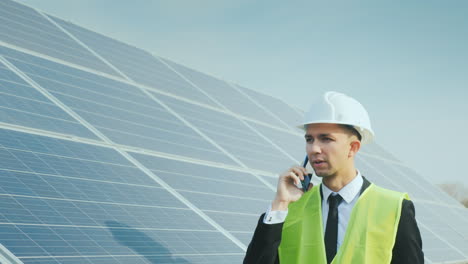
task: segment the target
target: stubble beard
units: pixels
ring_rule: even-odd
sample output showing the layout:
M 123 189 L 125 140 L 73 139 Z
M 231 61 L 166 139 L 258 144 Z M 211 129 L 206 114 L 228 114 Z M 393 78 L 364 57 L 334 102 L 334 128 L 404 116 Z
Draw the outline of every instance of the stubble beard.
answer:
M 324 178 L 331 178 L 337 174 L 337 171 L 330 167 L 329 163 L 328 166 L 328 167 L 321 170 L 315 171 L 315 169 L 314 168 L 315 175 L 323 179 Z
M 321 178 L 325 178 L 335 175 L 328 170 L 324 171 L 315 172 L 315 175 Z

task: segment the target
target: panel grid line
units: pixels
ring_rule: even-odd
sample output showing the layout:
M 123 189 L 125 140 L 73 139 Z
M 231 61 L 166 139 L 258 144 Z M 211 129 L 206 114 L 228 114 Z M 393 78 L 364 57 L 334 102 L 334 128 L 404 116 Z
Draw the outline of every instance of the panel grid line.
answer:
M 465 253 L 459 250 L 459 249 L 452 245 L 452 243 L 451 243 L 438 234 L 436 233 L 430 228 L 423 223 L 419 222 L 418 221 L 418 225 L 420 225 L 433 235 L 450 247 L 452 249 L 458 253 L 466 259 L 468 259 L 468 255 L 464 254 Z
M 84 161 L 97 164 L 110 165 L 121 167 L 130 168 L 135 168 L 135 167 L 128 165 L 116 163 L 107 162 L 103 161 L 92 160 L 76 157 L 65 156 L 54 154 L 28 150 L 20 149 L 9 147 L 0 146 L 0 148 L 6 149 L 7 150 L 11 150 L 28 153 L 35 154 L 45 155 L 45 156 L 61 158 L 72 160 Z
M 78 124 L 79 123 L 68 120 L 63 119 L 55 117 L 48 116 L 36 113 L 26 111 L 18 109 L 6 107 L 4 106 L 0 106 L 0 108 L 4 109 L 8 109 L 13 111 L 27 114 L 35 116 L 42 117 L 53 120 L 61 121 L 74 124 Z
M 67 35 L 74 40 L 91 53 L 98 58 L 113 70 L 119 74 L 127 80 L 132 80 L 119 69 L 109 62 L 99 54 L 82 42 L 72 34 L 70 33 L 60 25 L 57 23 L 46 14 L 37 8 L 29 7 L 34 10 L 38 13 L 43 16 L 49 21 L 56 26 L 61 30 Z M 228 112 L 218 108 L 213 108 L 203 103 L 201 104 L 195 101 L 193 101 L 188 98 L 179 97 L 179 96 L 164 92 L 154 88 L 145 86 L 144 89 L 148 89 L 166 95 L 194 104 L 200 105 L 202 106 L 211 108 L 216 111 L 220 111 L 234 116 L 238 118 L 247 120 L 264 125 L 285 131 L 291 132 L 292 130 L 279 127 L 275 127 L 256 119 L 253 119 L 247 116 L 239 115 L 230 111 Z M 87 71 L 91 70 L 93 72 L 96 70 L 92 69 L 87 69 Z M 135 83 L 134 80 L 130 82 Z M 95 32 L 97 34 L 103 34 Z M 123 81 L 120 79 L 119 77 L 119 81 Z M 107 77 L 112 76 L 112 74 Z M 133 47 L 137 49 L 137 47 Z M 107 73 L 103 73 L 107 75 Z M 137 84 L 141 86 L 141 84 Z M 63 62 L 60 63 L 64 64 Z
M 180 176 L 193 178 L 195 179 L 199 179 L 213 181 L 217 182 L 228 183 L 232 184 L 241 185 L 249 187 L 256 187 L 268 190 L 270 189 L 265 186 L 261 185 L 256 185 L 252 184 L 226 180 L 220 179 L 216 179 L 205 177 L 199 176 L 195 176 L 191 174 L 186 174 L 175 172 L 164 171 L 164 170 L 151 169 L 152 171 L 156 173 L 160 172 L 163 173 L 167 173 Z
M 244 251 L 248 248 L 239 240 L 231 234 L 219 224 L 213 220 L 170 186 L 144 166 L 129 154 L 117 147 L 113 148 L 137 167 L 157 182 L 180 201 L 190 208 L 202 218 L 214 227 L 225 236 Z M 109 144 L 113 144 L 113 142 L 76 113 L 65 105 L 46 90 L 32 80 L 8 61 L 2 56 L 0 56 L 0 61 L 4 63 L 9 69 L 16 73 L 24 80 L 39 91 L 49 99 L 77 120 L 101 139 Z
M 76 199 L 62 198 L 50 197 L 38 196 L 34 196 L 15 194 L 0 194 L 0 197 L 9 197 L 16 198 L 14 197 L 26 198 L 37 199 L 48 200 L 63 201 L 81 203 L 99 204 L 110 205 L 127 206 L 132 207 L 153 208 L 164 209 L 185 210 L 189 210 L 191 209 L 178 207 L 161 206 L 155 205 L 133 204 L 122 203 L 110 202 L 97 201 L 83 200 Z
M 0 94 L 4 94 L 5 95 L 22 99 L 27 100 L 32 102 L 44 104 L 52 106 L 56 106 L 55 104 L 48 102 L 43 101 L 30 98 L 8 93 L 0 91 Z M 30 88 L 30 87 L 23 85 L 25 84 L 20 84 L 12 82 L 7 80 L 8 82 L 20 85 L 25 87 Z M 4 80 L 2 79 L 0 79 L 0 80 Z
M 388 181 L 392 183 L 394 186 L 398 186 L 398 184 L 396 184 L 394 180 L 393 180 L 378 169 L 369 162 L 367 160 L 360 158 L 362 157 L 357 156 L 357 160 L 358 159 L 364 163 L 371 168 Z M 440 204 L 446 206 L 446 204 L 438 203 L 431 201 L 420 199 L 412 199 L 415 200 L 424 201 L 429 203 Z
M 160 189 L 162 188 L 158 186 L 150 186 L 146 185 L 129 183 L 119 182 L 100 180 L 93 179 L 87 178 L 82 178 L 70 176 L 60 175 L 56 175 L 52 174 L 35 172 L 29 171 L 16 170 L 10 169 L 6 169 L 0 168 L 0 171 L 14 172 L 19 173 L 26 174 L 43 176 L 48 177 L 53 177 L 57 178 L 68 179 L 84 181 L 94 182 L 105 183 L 121 185 L 139 187 L 153 188 Z M 130 167 L 133 168 L 135 167 Z
M 128 228 L 124 227 L 112 226 L 112 229 L 131 230 L 143 230 L 160 231 L 193 232 L 200 232 L 219 233 L 217 230 L 213 229 L 212 230 L 208 229 L 188 229 L 166 228 L 161 228 L 139 227 L 134 227 Z M 79 228 L 102 229 L 107 229 L 110 227 L 106 226 L 102 226 L 96 225 L 97 226 L 77 225 L 70 225 L 48 224 L 39 224 L 23 223 L 19 222 L 13 223 L 0 222 L 0 225 L 4 225 L 27 226 L 31 226 L 54 227 L 68 227 Z M 241 231 L 239 232 L 243 232 L 245 231 Z
M 179 119 L 184 120 L 184 123 L 187 123 L 191 128 L 195 130 L 214 145 L 218 147 L 220 149 L 227 155 L 242 167 L 248 169 L 248 166 L 247 166 L 241 161 L 222 147 L 217 143 L 207 136 L 201 131 L 197 128 L 192 125 L 181 116 L 173 111 L 172 109 L 169 110 L 179 117 Z M 193 86 L 198 89 L 206 95 L 215 102 L 218 102 L 201 89 L 189 80 L 184 76 L 178 72 L 169 65 L 162 60 L 156 57 L 155 57 L 168 67 L 168 68 L 172 70 L 182 78 L 188 82 Z M 256 177 L 256 178 L 267 186 L 273 191 L 276 191 L 276 188 L 256 174 L 252 173 L 252 175 Z M 165 105 L 159 99 L 155 98 L 152 94 L 148 93 L 149 96 L 160 103 L 160 104 Z M 166 106 L 168 109 L 170 108 Z M 222 106 L 221 103 L 220 106 Z
M 153 87 L 149 87 L 149 86 L 124 79 L 121 77 L 102 72 L 66 61 L 52 57 L 39 53 L 9 44 L 4 42 L 0 40 L 0 45 L 15 50 L 37 57 L 41 58 L 57 63 L 68 66 L 73 68 L 100 76 L 119 82 L 135 86 L 142 89 L 150 91 L 183 101 L 192 104 L 212 110 L 218 112 L 222 113 L 227 114 L 234 117 L 246 120 L 262 125 L 291 134 L 296 135 L 289 130 L 282 128 L 273 126 L 270 124 L 265 123 L 258 120 L 254 119 L 234 113 L 230 112 L 226 112 L 225 110 L 208 105 L 183 97 L 166 92 Z M 35 66 L 41 67 L 39 64 Z
M 295 133 L 297 133 L 297 131 L 295 131 L 292 129 L 291 129 L 290 125 L 289 125 L 282 120 L 275 114 L 258 102 L 244 92 L 240 89 L 236 85 L 226 81 L 227 84 L 232 88 L 243 95 L 247 98 L 252 102 L 269 114 L 286 127 L 290 130 Z
M 113 149 L 113 148 L 117 147 L 127 152 L 148 155 L 150 156 L 164 158 L 179 161 L 218 168 L 247 173 L 254 172 L 267 177 L 275 178 L 278 176 L 269 172 L 255 169 L 247 169 L 226 164 L 204 160 L 200 160 L 188 157 L 145 149 L 114 143 L 109 143 L 101 141 L 56 132 L 43 130 L 35 128 L 26 127 L 18 125 L 0 122 L 0 128 L 36 135 L 49 137 L 69 141 L 87 144 L 97 146 Z
M 220 194 L 216 193 L 212 193 L 196 191 L 190 190 L 173 188 L 177 191 L 200 194 L 214 196 L 231 198 L 235 198 L 241 200 L 262 201 L 260 202 L 271 202 L 271 200 L 262 199 L 246 197 L 245 196 L 239 197 L 239 196 Z
M 67 35 L 81 46 L 87 50 L 92 54 L 98 58 L 108 66 L 123 77 L 127 79 L 128 79 L 128 77 L 118 69 L 114 66 L 108 62 L 102 57 L 73 35 L 66 30 L 60 25 L 50 18 L 50 17 L 39 10 L 35 10 L 41 15 L 60 30 Z
M 18 257 L 21 259 L 38 259 L 59 258 L 82 258 L 86 257 L 91 258 L 95 258 L 116 257 L 131 257 L 152 256 L 156 257 L 173 256 L 182 256 L 180 257 L 187 256 L 227 256 L 234 255 L 232 256 L 240 255 L 244 255 L 241 253 L 201 253 L 197 254 L 193 253 L 171 253 L 167 254 L 156 254 L 134 255 L 125 254 L 119 255 L 91 255 L 69 256 L 61 256 L 63 255 L 57 256 L 55 255 L 51 257 L 44 256 L 46 257 L 37 256 L 39 257 L 30 256 Z

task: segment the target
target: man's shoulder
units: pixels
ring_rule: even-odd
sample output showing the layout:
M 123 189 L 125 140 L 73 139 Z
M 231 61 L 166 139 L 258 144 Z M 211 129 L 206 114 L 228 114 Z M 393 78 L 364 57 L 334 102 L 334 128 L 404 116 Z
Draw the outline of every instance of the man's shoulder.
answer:
M 369 192 L 373 198 L 377 199 L 390 200 L 394 200 L 402 202 L 404 200 L 409 200 L 409 197 L 407 193 L 402 192 L 394 190 L 393 190 L 379 186 L 373 183 L 372 182 L 369 186 L 364 192 Z
M 373 191 L 375 191 L 380 194 L 380 198 L 385 199 L 392 199 L 396 201 L 401 201 L 401 214 L 404 215 L 408 215 L 414 217 L 415 213 L 415 208 L 414 204 L 409 198 L 409 197 L 407 193 L 397 191 L 382 187 L 373 183 L 371 183 L 365 179 L 369 184 L 369 186 L 372 186 Z

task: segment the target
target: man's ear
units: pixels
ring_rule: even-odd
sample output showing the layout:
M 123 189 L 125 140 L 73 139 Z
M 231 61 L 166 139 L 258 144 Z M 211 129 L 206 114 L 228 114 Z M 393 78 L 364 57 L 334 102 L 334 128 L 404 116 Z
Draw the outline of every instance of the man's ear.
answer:
M 357 153 L 359 150 L 361 146 L 361 143 L 357 138 L 353 137 L 353 139 L 350 143 L 350 149 L 348 154 L 348 158 L 354 157 Z

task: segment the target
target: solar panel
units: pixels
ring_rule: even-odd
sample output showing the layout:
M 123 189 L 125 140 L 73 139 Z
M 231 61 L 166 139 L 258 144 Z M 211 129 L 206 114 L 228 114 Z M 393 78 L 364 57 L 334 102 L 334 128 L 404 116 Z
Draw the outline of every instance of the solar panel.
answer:
M 226 113 L 183 102 L 166 96 L 160 95 L 159 97 L 162 101 L 211 138 L 218 144 L 247 166 L 252 168 L 275 173 L 279 173 L 284 166 L 288 166 L 294 161 L 284 154 L 247 126 L 240 120 Z
M 258 218 L 258 210 L 262 210 L 268 205 L 270 201 L 264 198 L 272 194 L 271 190 L 264 185 L 261 181 L 257 180 L 251 175 L 245 172 L 235 171 L 195 164 L 166 160 L 158 158 L 140 155 L 134 155 L 144 165 L 149 168 L 190 201 L 227 230 L 245 242 L 245 237 L 250 236 Z M 242 198 L 238 194 L 243 193 Z
M 278 173 L 301 160 L 305 151 L 302 131 L 293 127 L 301 121 L 301 111 L 278 99 L 197 71 L 129 45 L 9 0 L 0 0 L 0 212 L 0 252 L 8 251 L 26 264 L 76 263 L 241 263 L 259 216 L 271 202 L 276 186 Z M 379 145 L 373 144 L 363 149 L 356 162 L 361 173 L 371 181 L 384 187 L 409 193 L 415 204 L 418 223 L 422 234 L 425 255 L 427 263 L 459 262 L 468 260 L 468 211 L 458 203 Z
M 30 56 L 4 48 L 0 51 L 13 65 L 26 74 L 38 84 L 49 92 L 114 141 L 121 144 L 174 154 L 191 156 L 195 158 L 204 157 L 210 160 L 228 163 L 233 163 L 229 159 L 189 128 L 179 121 L 156 102 L 147 96 L 136 87 L 65 66 L 36 57 Z M 183 144 L 178 142 L 182 137 L 188 142 Z
M 273 113 L 285 123 L 289 125 L 289 127 L 293 128 L 298 125 L 302 123 L 302 115 L 297 111 L 287 104 L 281 100 L 259 92 L 237 85 L 237 88 L 241 90 L 251 98 L 268 110 Z
M 290 156 L 300 160 L 305 156 L 305 142 L 303 133 L 297 133 L 292 130 L 286 130 L 275 128 L 252 122 L 247 123 L 263 135 L 270 139 L 282 149 L 286 151 Z
M 132 250 L 114 239 L 120 233 L 127 233 L 130 239 L 138 240 L 139 233 L 155 243 L 164 242 L 172 251 L 177 249 L 179 254 L 220 252 L 221 248 L 233 248 L 224 253 L 242 252 L 212 227 L 140 170 L 111 149 L 6 130 L 1 130 L 2 140 L 0 149 L 2 157 L 0 208 L 2 208 L 0 230 L 2 237 L 1 242 L 25 263 L 29 263 L 29 256 L 39 256 L 50 259 L 50 263 L 58 256 L 115 255 L 113 254 L 135 255 Z M 146 250 L 148 254 L 156 255 L 165 253 L 167 249 L 155 247 L 141 249 L 136 244 L 133 251 Z M 78 241 L 66 239 L 68 233 L 76 233 Z M 187 245 L 187 240 L 199 240 L 195 245 Z M 8 235 L 17 232 L 18 236 Z M 230 245 L 222 245 L 223 241 Z
M 39 53 L 62 60 L 110 74 L 116 74 L 115 72 L 96 57 L 63 32 L 44 17 L 33 9 L 9 0 L 2 0 L 0 3 L 0 34 L 2 42 Z
M 368 144 L 363 146 L 362 151 L 363 153 L 374 156 L 379 157 L 381 157 L 388 160 L 397 162 L 401 162 L 401 161 L 389 152 L 376 143 L 372 144 Z
M 1 89 L 0 108 L 0 122 L 31 127 L 39 129 L 46 129 L 57 132 L 69 134 L 82 137 L 96 138 L 92 133 L 44 96 L 9 69 L 2 63 L 0 66 L 0 85 Z M 0 46 L 0 53 L 3 50 Z
M 273 114 L 262 107 L 243 93 L 237 86 L 215 78 L 173 62 L 167 60 L 163 60 L 171 67 L 186 78 L 196 86 L 203 90 L 224 108 L 242 116 L 255 119 L 268 124 L 271 125 L 282 128 L 288 128 L 288 126 Z
M 214 103 L 208 97 L 190 84 L 166 66 L 158 59 L 145 51 L 77 26 L 53 16 L 48 16 L 68 31 L 77 37 L 81 41 L 90 48 L 95 51 L 123 74 L 136 82 L 155 88 L 160 91 L 166 92 L 192 100 L 210 105 Z

